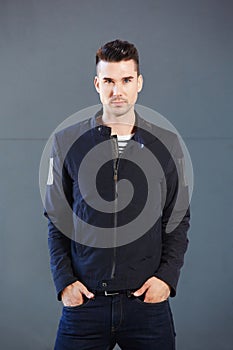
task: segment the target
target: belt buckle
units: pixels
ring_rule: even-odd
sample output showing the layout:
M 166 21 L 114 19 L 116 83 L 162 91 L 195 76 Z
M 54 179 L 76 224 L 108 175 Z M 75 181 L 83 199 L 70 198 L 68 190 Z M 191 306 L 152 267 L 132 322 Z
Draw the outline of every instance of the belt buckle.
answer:
M 113 292 L 111 293 L 107 291 L 104 291 L 104 295 L 107 296 L 111 296 L 121 294 L 118 292 Z

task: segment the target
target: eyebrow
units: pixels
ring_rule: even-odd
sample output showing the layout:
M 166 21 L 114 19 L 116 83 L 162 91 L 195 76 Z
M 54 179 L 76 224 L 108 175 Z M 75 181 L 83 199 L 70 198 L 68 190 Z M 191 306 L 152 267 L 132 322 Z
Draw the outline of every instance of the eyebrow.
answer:
M 124 77 L 120 80 L 127 79 L 134 79 L 134 77 L 132 76 L 126 76 Z M 103 77 L 103 80 L 110 80 L 114 81 L 114 79 L 109 77 Z

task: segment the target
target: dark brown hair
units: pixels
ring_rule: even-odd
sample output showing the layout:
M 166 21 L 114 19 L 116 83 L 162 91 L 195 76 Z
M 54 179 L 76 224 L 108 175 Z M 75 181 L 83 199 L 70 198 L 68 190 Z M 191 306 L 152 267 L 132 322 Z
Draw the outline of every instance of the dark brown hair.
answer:
M 97 50 L 96 55 L 96 67 L 100 60 L 111 62 L 118 62 L 122 60 L 128 60 L 133 59 L 136 65 L 137 69 L 137 74 L 139 75 L 140 74 L 139 65 L 139 57 L 138 52 L 135 46 L 127 41 L 124 41 L 117 39 L 116 40 L 109 42 L 105 44 Z

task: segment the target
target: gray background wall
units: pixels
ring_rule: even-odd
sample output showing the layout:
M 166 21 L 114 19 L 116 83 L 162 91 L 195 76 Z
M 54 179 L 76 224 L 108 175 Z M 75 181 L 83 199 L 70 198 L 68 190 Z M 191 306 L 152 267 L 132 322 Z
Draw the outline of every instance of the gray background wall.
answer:
M 20 0 L 0 0 L 0 57 L 1 63 L 0 86 L 0 145 L 1 153 L 0 218 L 1 222 L 0 301 L 1 312 L 0 349 L 47 350 L 52 349 L 61 307 L 55 297 L 55 292 L 50 274 L 47 247 L 47 224 L 42 215 L 42 207 L 38 185 L 38 172 L 40 159 L 46 140 L 55 127 L 68 116 L 85 107 L 99 103 L 98 97 L 92 85 L 95 51 L 104 42 L 117 38 L 122 38 L 134 42 L 139 49 L 145 84 L 138 103 L 156 110 L 169 119 L 181 133 L 189 149 L 193 162 L 195 177 L 195 188 L 192 203 L 192 226 L 189 234 L 190 244 L 179 285 L 178 294 L 172 303 L 176 324 L 178 350 L 229 350 L 233 348 L 233 280 L 232 271 L 233 261 L 232 214 L 233 137 L 232 130 L 233 26 L 233 2 L 225 0 L 148 0 L 142 1 L 76 0 Z

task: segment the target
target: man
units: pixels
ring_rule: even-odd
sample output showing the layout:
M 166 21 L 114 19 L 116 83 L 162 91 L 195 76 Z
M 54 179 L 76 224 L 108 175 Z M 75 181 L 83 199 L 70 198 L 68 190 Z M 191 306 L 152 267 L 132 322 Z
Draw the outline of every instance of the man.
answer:
M 55 346 L 55 350 L 92 349 L 113 349 L 116 343 L 124 350 L 175 350 L 175 333 L 168 298 L 175 295 L 180 270 L 187 247 L 187 231 L 189 227 L 189 211 L 186 199 L 187 186 L 185 182 L 179 186 L 182 175 L 181 162 L 183 156 L 176 135 L 143 120 L 133 109 L 143 85 L 143 79 L 140 73 L 138 53 L 134 45 L 124 41 L 116 40 L 106 44 L 97 51 L 96 58 L 97 75 L 93 81 L 103 107 L 96 115 L 86 121 L 78 123 L 55 134 L 47 192 L 45 214 L 49 220 L 49 246 L 52 272 L 59 300 L 64 304 Z M 91 179 L 96 167 L 99 168 L 95 177 L 95 184 Z M 175 209 L 177 199 L 183 200 L 182 205 Z M 128 182 L 134 186 L 132 192 Z M 151 155 L 157 160 L 150 159 Z

